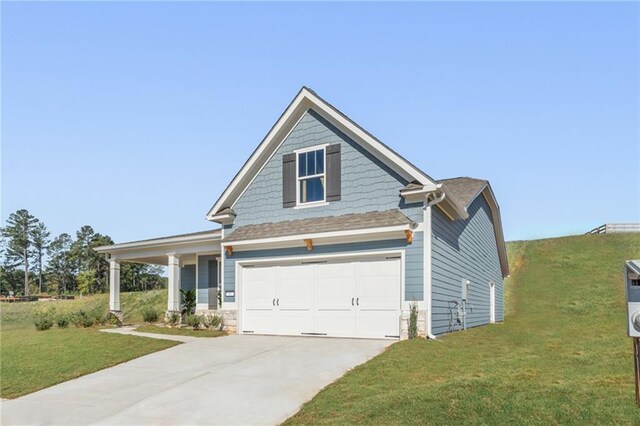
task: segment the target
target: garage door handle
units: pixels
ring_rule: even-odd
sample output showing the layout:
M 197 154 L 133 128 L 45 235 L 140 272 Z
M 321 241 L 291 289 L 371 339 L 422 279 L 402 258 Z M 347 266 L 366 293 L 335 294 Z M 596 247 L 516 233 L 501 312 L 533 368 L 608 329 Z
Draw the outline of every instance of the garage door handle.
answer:
M 276 299 L 274 298 L 272 302 L 272 305 L 275 306 L 275 303 Z
M 352 298 L 352 302 L 351 300 L 352 303 L 352 306 L 354 306 L 354 298 Z
M 276 302 L 277 306 L 279 306 L 279 297 Z
M 356 301 L 357 306 L 359 306 L 359 298 L 357 298 Z

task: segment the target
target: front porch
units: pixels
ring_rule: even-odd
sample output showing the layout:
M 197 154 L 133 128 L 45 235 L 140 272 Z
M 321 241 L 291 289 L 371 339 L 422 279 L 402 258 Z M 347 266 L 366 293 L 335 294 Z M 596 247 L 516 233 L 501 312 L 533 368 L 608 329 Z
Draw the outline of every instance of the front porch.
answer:
M 105 254 L 110 264 L 109 285 L 110 291 L 109 310 L 122 322 L 122 310 L 120 302 L 120 266 L 122 262 L 131 262 L 167 266 L 168 290 L 167 312 L 181 311 L 181 297 L 180 290 L 196 290 L 196 312 L 201 313 L 216 311 L 223 314 L 230 328 L 235 327 L 235 312 L 224 315 L 220 301 L 219 294 L 222 290 L 221 257 L 221 230 L 214 230 L 119 244 L 95 248 L 99 252 Z

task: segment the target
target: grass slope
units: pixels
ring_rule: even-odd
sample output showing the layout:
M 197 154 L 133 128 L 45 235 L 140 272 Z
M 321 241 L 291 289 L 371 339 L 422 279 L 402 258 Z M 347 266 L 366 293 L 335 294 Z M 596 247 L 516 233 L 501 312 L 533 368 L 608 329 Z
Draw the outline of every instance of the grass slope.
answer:
M 640 412 L 635 405 L 633 382 L 632 343 L 626 336 L 623 273 L 623 260 L 640 257 L 640 235 L 621 234 L 570 237 L 508 244 L 512 276 L 507 283 L 507 316 L 504 324 L 477 328 L 450 335 L 436 341 L 414 340 L 395 343 L 386 352 L 352 371 L 320 393 L 289 420 L 289 424 L 333 423 L 452 424 L 614 424 L 640 424 Z
M 39 302 L 0 303 L 0 325 L 3 331 L 15 328 L 33 328 L 32 320 L 34 312 L 41 310 L 54 310 L 58 312 L 74 312 L 81 309 L 87 311 L 99 310 L 106 314 L 109 308 L 109 294 L 101 294 L 79 297 L 73 300 L 67 300 Z M 142 306 L 152 306 L 159 312 L 166 310 L 167 300 L 167 290 L 153 290 L 145 292 L 135 292 L 121 293 L 121 308 L 125 316 L 124 322 L 142 323 L 141 310 Z
M 177 342 L 103 333 L 94 328 L 79 329 L 71 325 L 66 329 L 53 328 L 45 331 L 36 331 L 32 321 L 34 312 L 41 309 L 65 312 L 102 310 L 106 313 L 108 309 L 108 294 L 85 297 L 71 301 L 0 304 L 0 398 L 13 398 L 162 349 L 174 346 Z M 166 291 L 159 290 L 142 293 L 122 293 L 121 298 L 126 321 L 141 322 L 140 313 L 141 306 L 148 304 L 161 311 L 166 307 Z

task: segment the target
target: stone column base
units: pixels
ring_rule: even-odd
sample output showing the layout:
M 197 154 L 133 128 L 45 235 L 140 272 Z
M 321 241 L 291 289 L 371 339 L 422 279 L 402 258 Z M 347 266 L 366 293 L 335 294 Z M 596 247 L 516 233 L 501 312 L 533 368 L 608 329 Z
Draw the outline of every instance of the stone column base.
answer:
M 117 327 L 121 327 L 123 324 L 123 312 L 120 310 L 110 310 L 109 313 L 111 318 L 115 318 Z

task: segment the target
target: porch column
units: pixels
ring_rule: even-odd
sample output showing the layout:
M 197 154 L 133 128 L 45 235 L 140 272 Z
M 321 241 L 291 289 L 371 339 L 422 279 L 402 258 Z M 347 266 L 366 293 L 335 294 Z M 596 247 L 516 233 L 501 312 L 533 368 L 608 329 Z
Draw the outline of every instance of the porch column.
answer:
M 178 311 L 180 308 L 180 295 L 179 291 L 180 287 L 180 267 L 179 256 L 174 253 L 170 253 L 168 256 L 168 305 L 167 307 L 168 311 Z
M 109 307 L 112 312 L 121 312 L 120 303 L 120 262 L 115 259 L 109 259 L 110 269 L 110 273 L 109 277 L 110 291 Z

